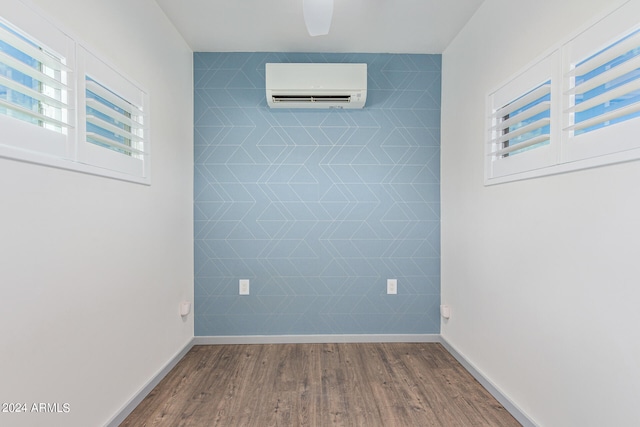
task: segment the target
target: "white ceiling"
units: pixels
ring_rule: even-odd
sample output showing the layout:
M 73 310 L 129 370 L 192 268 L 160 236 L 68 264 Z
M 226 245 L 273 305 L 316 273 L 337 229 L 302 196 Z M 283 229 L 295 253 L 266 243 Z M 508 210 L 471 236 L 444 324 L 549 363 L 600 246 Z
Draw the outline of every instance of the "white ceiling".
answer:
M 193 50 L 203 52 L 362 52 L 389 53 L 441 53 L 478 8 L 484 0 L 335 0 L 331 32 L 326 36 L 311 37 L 307 33 L 303 17 L 302 0 L 156 0 Z

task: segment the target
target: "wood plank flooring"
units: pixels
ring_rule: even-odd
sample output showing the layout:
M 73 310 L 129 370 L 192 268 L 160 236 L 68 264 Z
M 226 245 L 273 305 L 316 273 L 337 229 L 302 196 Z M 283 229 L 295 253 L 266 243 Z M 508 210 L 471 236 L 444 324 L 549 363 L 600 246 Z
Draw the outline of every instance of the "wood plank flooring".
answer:
M 520 426 L 518 422 L 438 343 L 367 343 L 363 344 L 291 344 L 194 346 L 178 364 L 128 417 L 120 426 L 257 426 L 367 426 Z

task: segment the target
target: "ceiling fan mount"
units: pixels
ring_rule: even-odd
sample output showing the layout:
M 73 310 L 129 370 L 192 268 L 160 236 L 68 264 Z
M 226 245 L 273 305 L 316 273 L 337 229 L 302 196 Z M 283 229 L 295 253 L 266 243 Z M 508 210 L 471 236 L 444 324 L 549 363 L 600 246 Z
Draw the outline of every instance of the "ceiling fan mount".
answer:
M 310 36 L 319 36 L 328 34 L 331 26 L 333 12 L 334 0 L 303 0 L 303 6 L 304 18 L 307 29 Z

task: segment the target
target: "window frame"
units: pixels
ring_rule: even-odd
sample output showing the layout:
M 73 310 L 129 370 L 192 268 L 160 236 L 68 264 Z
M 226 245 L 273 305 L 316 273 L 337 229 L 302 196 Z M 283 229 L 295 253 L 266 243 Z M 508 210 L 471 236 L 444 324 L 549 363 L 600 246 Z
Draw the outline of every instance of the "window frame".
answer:
M 53 131 L 0 113 L 0 125 L 4 131 L 0 134 L 0 157 L 10 159 L 147 185 L 151 185 L 150 160 L 150 105 L 149 94 L 137 83 L 120 72 L 78 38 L 72 35 L 62 27 L 53 23 L 32 5 L 12 0 L 12 7 L 2 11 L 1 22 L 30 40 L 65 59 L 68 69 L 68 110 L 69 124 L 66 134 Z M 86 142 L 86 87 L 85 78 L 87 74 L 96 76 L 104 87 L 141 109 L 143 138 L 142 153 L 136 158 Z M 39 40 L 47 40 L 46 44 L 40 43 Z
M 551 166 L 557 161 L 559 148 L 557 142 L 558 130 L 560 126 L 559 117 L 556 113 L 553 104 L 558 96 L 559 88 L 557 84 L 559 73 L 559 52 L 555 50 L 513 78 L 507 83 L 489 95 L 487 105 L 488 131 L 487 142 L 485 146 L 485 182 L 496 179 L 507 179 L 515 174 L 534 171 Z M 500 136 L 499 118 L 496 114 L 502 109 L 517 101 L 547 82 L 550 81 L 550 131 L 549 144 L 537 147 L 514 156 L 503 157 L 494 155 L 499 150 L 498 143 Z
M 570 111 L 573 100 L 571 96 L 572 70 L 578 63 L 596 54 L 622 38 L 640 29 L 637 19 L 640 14 L 640 2 L 627 2 L 587 25 L 554 47 L 505 83 L 487 95 L 487 134 L 485 140 L 485 171 L 484 182 L 485 186 L 545 176 L 640 159 L 640 141 L 635 137 L 640 129 L 640 117 L 635 118 L 575 136 L 572 130 L 573 123 Z M 490 156 L 490 148 L 495 136 L 493 129 L 495 108 L 501 102 L 496 102 L 496 94 L 503 92 L 512 94 L 511 100 L 516 99 L 535 86 L 530 82 L 529 87 L 521 81 L 527 81 L 527 76 L 536 74 L 536 68 L 548 58 L 555 54 L 559 57 L 551 77 L 552 92 L 551 101 L 551 125 L 550 146 L 554 154 L 546 159 L 548 163 L 530 156 L 531 159 L 518 162 L 510 162 L 508 167 Z M 514 160 L 527 152 L 508 160 Z M 498 101 L 506 99 L 498 97 Z
M 573 87 L 573 69 L 583 60 L 597 54 L 618 41 L 640 29 L 640 24 L 637 19 L 640 8 L 636 7 L 634 9 L 622 8 L 597 23 L 563 46 L 563 54 L 566 59 L 564 63 L 563 78 L 563 157 L 568 162 L 572 162 L 619 153 L 628 160 L 640 159 L 640 141 L 636 138 L 629 137 L 640 130 L 640 118 L 635 118 L 599 129 L 578 135 L 570 128 L 573 124 L 572 115 L 566 111 L 576 104 L 571 93 Z M 607 139 L 607 144 L 600 143 L 601 139 Z
M 78 130 L 77 161 L 89 167 L 94 167 L 102 170 L 105 175 L 115 177 L 124 177 L 128 180 L 145 184 L 150 183 L 150 148 L 148 143 L 149 125 L 149 95 L 135 83 L 121 74 L 107 63 L 83 46 L 78 46 L 77 84 L 78 98 Z M 94 80 L 100 85 L 125 101 L 134 104 L 140 111 L 143 120 L 144 142 L 145 147 L 140 159 L 130 157 L 91 143 L 87 142 L 86 113 L 87 98 L 86 93 L 87 88 L 86 81 L 87 76 Z
M 75 143 L 75 104 L 73 76 L 73 70 L 75 66 L 75 42 L 62 31 L 20 2 L 17 2 L 15 6 L 6 10 L 0 18 L 0 22 L 42 48 L 64 59 L 65 65 L 69 70 L 68 75 L 68 100 L 67 104 L 68 126 L 66 133 L 60 133 L 13 118 L 0 113 L 0 126 L 3 130 L 0 136 L 0 156 L 23 161 L 47 164 L 51 159 L 67 157 Z M 47 39 L 47 43 L 40 42 Z

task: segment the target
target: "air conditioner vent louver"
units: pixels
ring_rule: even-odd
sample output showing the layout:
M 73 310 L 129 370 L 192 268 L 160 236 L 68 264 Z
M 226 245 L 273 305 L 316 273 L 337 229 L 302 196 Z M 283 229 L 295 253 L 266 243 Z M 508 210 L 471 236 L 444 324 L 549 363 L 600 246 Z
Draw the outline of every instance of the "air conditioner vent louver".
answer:
M 329 64 L 325 63 L 315 64 L 308 63 L 300 64 L 292 64 L 288 63 L 278 64 L 268 63 L 265 68 L 267 104 L 272 108 L 363 108 L 366 101 L 367 79 L 367 64 Z
M 274 95 L 272 98 L 274 103 L 281 102 L 316 102 L 343 103 L 347 103 L 351 102 L 351 96 L 349 95 L 336 96 L 328 95 L 324 96 L 320 95 L 315 96 L 311 95 L 307 96 L 285 95 Z

